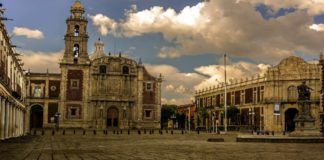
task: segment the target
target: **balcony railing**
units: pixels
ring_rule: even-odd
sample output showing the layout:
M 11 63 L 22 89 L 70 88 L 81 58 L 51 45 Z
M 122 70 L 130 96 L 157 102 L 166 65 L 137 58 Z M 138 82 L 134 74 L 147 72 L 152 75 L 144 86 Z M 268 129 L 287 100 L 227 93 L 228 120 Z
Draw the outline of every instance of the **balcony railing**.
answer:
M 266 103 L 277 103 L 275 102 L 282 103 L 297 103 L 298 101 L 298 99 L 296 98 L 290 98 L 276 97 L 272 97 L 270 98 L 265 98 L 264 101 Z M 318 103 L 320 102 L 320 98 L 311 98 L 309 101 L 309 102 L 314 103 L 318 102 Z

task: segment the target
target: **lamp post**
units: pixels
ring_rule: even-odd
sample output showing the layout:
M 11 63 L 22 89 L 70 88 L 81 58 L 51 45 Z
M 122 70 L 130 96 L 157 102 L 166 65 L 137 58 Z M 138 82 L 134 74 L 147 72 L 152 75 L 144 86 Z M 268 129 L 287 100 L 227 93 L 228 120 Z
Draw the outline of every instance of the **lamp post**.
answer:
M 251 120 L 250 122 L 251 126 L 250 124 L 251 127 L 250 127 L 253 132 L 254 118 L 254 114 L 255 114 L 254 110 L 254 106 L 253 108 L 249 108 L 249 115 L 251 116 L 249 116 Z
M 226 74 L 226 52 L 224 55 L 224 80 L 225 78 L 224 84 L 225 82 L 224 91 L 224 104 L 225 118 L 224 131 L 226 134 L 227 130 L 227 81 L 226 77 L 227 79 Z
M 189 132 L 190 134 L 190 127 L 191 129 L 190 122 L 191 116 L 190 118 L 191 115 L 190 110 L 191 106 L 189 104 L 189 106 L 188 113 L 189 111 L 188 116 L 189 114 L 188 119 L 188 126 L 189 130 L 188 128 Z
M 173 113 L 170 118 L 172 119 L 172 129 L 176 128 L 175 127 L 175 121 L 176 117 Z
M 103 119 L 103 106 L 101 105 L 99 109 L 100 111 L 100 124 L 103 128 L 103 123 L 102 125 L 103 121 L 102 123 Z

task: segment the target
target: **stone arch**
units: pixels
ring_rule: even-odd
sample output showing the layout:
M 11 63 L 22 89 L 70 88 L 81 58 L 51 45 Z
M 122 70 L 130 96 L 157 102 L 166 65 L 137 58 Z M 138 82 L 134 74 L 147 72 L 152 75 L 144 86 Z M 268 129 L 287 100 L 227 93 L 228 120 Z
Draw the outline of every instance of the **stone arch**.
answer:
M 117 107 L 113 106 L 111 107 L 109 107 L 107 111 L 107 127 L 114 127 L 118 128 L 119 124 L 119 111 Z
M 30 129 L 35 128 L 42 128 L 43 126 L 43 106 L 40 104 L 32 104 L 34 105 L 30 106 Z
M 291 132 L 295 130 L 295 125 L 294 118 L 298 115 L 298 111 L 299 112 L 297 108 L 293 107 L 291 108 L 287 108 L 284 113 L 285 119 L 284 117 L 285 123 L 284 122 L 285 126 L 285 131 Z

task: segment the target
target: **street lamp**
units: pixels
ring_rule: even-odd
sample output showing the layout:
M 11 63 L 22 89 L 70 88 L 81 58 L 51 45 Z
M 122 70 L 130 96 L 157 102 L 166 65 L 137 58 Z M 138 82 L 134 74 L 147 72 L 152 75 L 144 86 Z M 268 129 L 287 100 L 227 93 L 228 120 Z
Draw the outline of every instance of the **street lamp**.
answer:
M 103 115 L 103 106 L 101 105 L 99 109 L 100 111 L 100 124 L 102 127 Z
M 254 114 L 255 116 L 254 106 L 253 108 L 249 108 L 249 114 L 251 118 L 251 129 L 253 132 L 254 120 Z
M 175 122 L 174 124 L 176 117 L 173 113 L 170 118 L 172 119 L 172 129 L 176 128 L 175 127 Z

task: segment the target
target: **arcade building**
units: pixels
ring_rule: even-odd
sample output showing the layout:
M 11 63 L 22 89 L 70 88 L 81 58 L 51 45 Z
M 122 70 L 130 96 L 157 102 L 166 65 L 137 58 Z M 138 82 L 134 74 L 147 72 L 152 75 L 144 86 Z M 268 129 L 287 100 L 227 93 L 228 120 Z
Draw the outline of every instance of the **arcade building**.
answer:
M 310 103 L 311 116 L 316 119 L 315 125 L 318 130 L 322 127 L 324 111 L 322 96 L 323 86 L 323 68 L 324 62 L 322 56 L 320 61 L 321 65 L 306 62 L 306 61 L 299 57 L 292 56 L 284 59 L 278 65 L 268 68 L 268 69 L 265 75 L 257 75 L 243 79 L 234 80 L 227 84 L 227 107 L 234 106 L 238 108 L 239 112 L 235 117 L 231 117 L 228 121 L 229 129 L 233 126 L 237 126 L 242 130 L 260 130 L 281 132 L 284 131 L 291 132 L 295 130 L 295 126 L 294 119 L 300 111 L 300 108 L 298 104 L 298 93 L 297 86 L 301 85 L 304 80 L 307 86 L 311 88 Z M 215 86 L 211 86 L 202 90 L 197 90 L 195 96 L 197 108 L 204 107 L 208 110 L 209 116 L 202 123 L 196 122 L 198 126 L 203 126 L 207 128 L 211 128 L 213 123 L 212 120 L 212 115 L 215 115 L 214 120 L 220 126 L 224 126 L 224 84 Z

